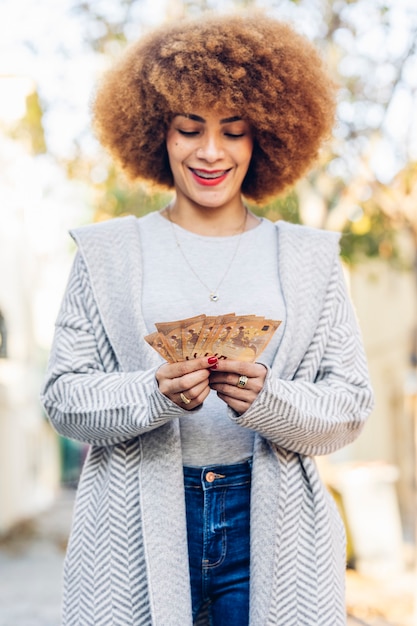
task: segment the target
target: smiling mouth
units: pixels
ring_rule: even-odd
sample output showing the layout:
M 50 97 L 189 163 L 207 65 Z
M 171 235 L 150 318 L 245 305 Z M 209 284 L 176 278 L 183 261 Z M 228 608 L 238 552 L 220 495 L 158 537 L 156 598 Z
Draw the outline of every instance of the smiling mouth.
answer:
M 206 180 L 214 180 L 219 179 L 225 176 L 230 170 L 218 170 L 214 171 L 202 170 L 190 168 L 193 174 L 197 176 Z
M 191 173 L 193 176 L 195 181 L 200 185 L 208 187 L 209 186 L 216 186 L 223 182 L 227 177 L 231 169 L 221 170 L 204 170 L 189 168 Z

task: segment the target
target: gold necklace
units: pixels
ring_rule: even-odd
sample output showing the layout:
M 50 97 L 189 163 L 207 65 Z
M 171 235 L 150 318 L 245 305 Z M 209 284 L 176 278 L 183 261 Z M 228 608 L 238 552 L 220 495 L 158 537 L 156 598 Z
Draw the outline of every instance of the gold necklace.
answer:
M 230 270 L 239 249 L 242 236 L 246 229 L 246 225 L 248 216 L 248 210 L 245 205 L 245 215 L 243 223 L 238 236 L 236 245 L 229 263 L 227 267 L 215 289 L 211 289 L 202 279 L 198 274 L 186 256 L 182 247 L 179 241 L 171 215 L 171 207 L 167 207 L 166 212 L 171 225 L 177 248 L 178 248 L 185 262 L 193 274 L 209 293 L 209 299 L 213 302 L 218 302 L 220 298 L 219 290 Z

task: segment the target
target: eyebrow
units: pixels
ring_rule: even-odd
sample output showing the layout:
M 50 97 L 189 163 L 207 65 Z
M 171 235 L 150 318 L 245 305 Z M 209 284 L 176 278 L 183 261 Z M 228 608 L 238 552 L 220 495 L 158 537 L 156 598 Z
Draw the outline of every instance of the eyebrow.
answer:
M 178 114 L 180 115 L 187 118 L 198 122 L 205 123 L 206 121 L 205 119 L 197 115 L 193 114 Z M 220 120 L 220 124 L 224 124 L 231 123 L 237 121 L 242 121 L 242 118 L 239 116 L 234 116 Z

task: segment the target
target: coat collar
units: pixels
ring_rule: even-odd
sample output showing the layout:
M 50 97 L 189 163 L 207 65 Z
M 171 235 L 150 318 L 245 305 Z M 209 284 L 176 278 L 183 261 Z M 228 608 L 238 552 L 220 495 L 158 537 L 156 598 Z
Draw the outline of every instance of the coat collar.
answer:
M 103 325 L 122 371 L 134 371 L 138 369 L 148 369 L 158 365 L 160 361 L 156 353 L 143 339 L 147 332 L 141 310 L 141 289 L 143 276 L 141 258 L 140 234 L 137 219 L 132 215 L 78 228 L 70 231 L 85 261 Z
M 278 235 L 278 264 L 281 284 L 286 310 L 286 321 L 281 343 L 272 367 L 282 379 L 292 379 L 315 333 L 323 307 L 330 276 L 339 253 L 339 234 L 292 224 L 281 221 L 277 223 Z M 295 345 L 299 346 L 298 350 L 294 350 Z M 298 341 L 293 341 L 296 335 Z

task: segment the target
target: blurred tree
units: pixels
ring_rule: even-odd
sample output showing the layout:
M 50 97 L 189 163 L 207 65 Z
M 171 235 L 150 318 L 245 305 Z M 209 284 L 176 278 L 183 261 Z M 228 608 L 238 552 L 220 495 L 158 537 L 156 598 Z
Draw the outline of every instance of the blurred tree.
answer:
M 410 253 L 414 253 L 413 260 L 414 267 L 417 277 L 417 162 L 415 161 L 407 164 L 395 177 L 390 185 L 386 185 L 377 180 L 372 183 L 370 197 L 363 203 L 364 209 L 364 215 L 380 212 L 390 223 L 394 227 L 396 231 L 408 234 L 408 245 Z M 384 250 L 380 250 L 380 255 L 385 257 Z
M 417 231 L 415 217 L 401 215 L 405 202 L 398 197 L 407 190 L 403 184 L 397 192 L 397 214 L 386 210 L 387 202 L 381 204 L 382 196 L 389 196 L 394 177 L 410 176 L 408 166 L 413 150 L 411 138 L 417 121 L 411 112 L 416 108 L 417 30 L 417 7 L 407 2 L 398 3 L 369 0 L 360 0 L 356 2 L 323 0 L 315 8 L 320 11 L 316 19 L 322 36 L 321 41 L 325 57 L 341 87 L 338 123 L 330 153 L 324 156 L 324 162 L 310 178 L 312 190 L 319 190 L 326 205 L 320 225 L 326 228 L 337 228 L 343 231 L 342 252 L 345 257 L 351 259 L 363 256 L 378 256 L 398 262 L 402 257 L 398 234 L 405 230 L 410 233 Z
M 43 115 L 43 111 L 38 93 L 34 89 L 26 98 L 26 111 L 23 117 L 17 121 L 8 129 L 8 133 L 12 138 L 24 142 L 31 154 L 44 154 L 47 150 L 45 136 L 42 119 Z
M 335 80 L 340 86 L 338 121 L 332 142 L 325 147 L 314 171 L 286 196 L 277 199 L 263 207 L 252 207 L 257 214 L 343 231 L 342 254 L 349 260 L 364 256 L 380 256 L 399 263 L 398 231 L 404 228 L 410 233 L 416 231 L 410 225 L 415 216 L 398 218 L 406 204 L 400 194 L 406 194 L 406 186 L 397 182 L 415 176 L 415 168 L 410 173 L 409 164 L 413 157 L 411 137 L 416 135 L 412 111 L 416 109 L 417 41 L 417 9 L 412 0 L 314 0 L 270 0 L 261 4 L 269 14 L 291 21 L 319 46 Z M 79 23 L 80 35 L 86 47 L 93 51 L 104 67 L 130 41 L 137 38 L 149 25 L 149 8 L 143 0 L 120 0 L 117 4 L 94 0 L 71 0 L 70 5 L 71 14 Z M 73 154 L 66 164 L 69 176 L 87 181 L 93 188 L 97 219 L 128 213 L 140 214 L 158 208 L 166 201 L 167 195 L 152 191 L 141 185 L 130 185 L 102 152 L 85 154 L 81 138 L 75 138 Z M 204 14 L 207 10 L 237 8 L 241 10 L 257 5 L 256 0 L 173 0 L 167 2 L 165 19 L 179 19 L 188 14 Z M 33 144 L 40 152 L 44 147 L 42 135 L 34 133 L 32 127 Z M 388 209 L 393 184 L 396 190 L 397 212 Z M 38 129 L 42 128 L 41 115 L 38 115 Z

